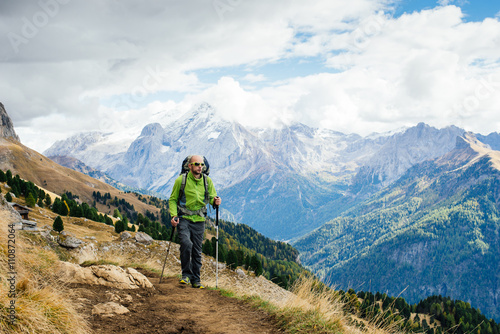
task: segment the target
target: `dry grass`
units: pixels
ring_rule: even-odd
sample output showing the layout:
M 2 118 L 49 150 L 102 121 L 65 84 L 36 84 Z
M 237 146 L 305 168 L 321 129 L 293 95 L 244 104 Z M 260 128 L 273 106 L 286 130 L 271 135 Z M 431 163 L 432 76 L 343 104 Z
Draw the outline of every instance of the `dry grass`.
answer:
M 0 236 L 0 275 L 2 279 L 0 283 L 0 332 L 11 333 L 73 333 L 82 334 L 91 333 L 89 325 L 76 309 L 71 291 L 62 285 L 54 275 L 54 269 L 57 265 L 58 259 L 56 254 L 32 243 L 24 234 L 25 232 L 15 231 L 15 267 L 10 267 L 8 260 L 9 249 L 8 244 L 8 224 L 12 222 L 14 218 L 5 208 L 1 206 L 0 213 L 1 231 Z M 9 316 L 11 302 L 14 302 L 17 320 L 13 324 Z M 5 279 L 15 276 L 15 296 L 11 295 L 10 283 Z M 15 275 L 9 274 L 15 271 Z M 0 197 L 1 202 L 4 197 Z
M 339 293 L 327 287 L 327 286 L 311 277 L 303 277 L 296 281 L 292 288 L 293 296 L 277 307 L 276 313 L 278 318 L 286 330 L 291 333 L 359 333 L 390 334 L 405 333 L 399 328 L 399 323 L 386 321 L 384 315 L 382 314 L 369 322 L 359 319 L 354 315 L 345 313 L 344 308 L 344 303 Z M 355 325 L 355 322 L 364 324 L 363 329 Z
M 295 282 L 292 288 L 293 295 L 281 305 L 279 306 L 278 317 L 283 322 L 287 329 L 293 333 L 345 333 L 344 316 L 342 309 L 342 303 L 338 294 L 322 285 L 312 278 L 303 277 Z

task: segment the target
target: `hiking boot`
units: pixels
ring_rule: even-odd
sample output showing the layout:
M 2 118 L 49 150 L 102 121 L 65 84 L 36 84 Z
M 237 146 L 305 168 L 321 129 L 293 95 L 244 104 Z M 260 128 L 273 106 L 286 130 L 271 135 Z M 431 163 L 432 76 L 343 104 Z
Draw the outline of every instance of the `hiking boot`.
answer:
M 206 288 L 199 282 L 193 282 L 192 285 L 193 288 L 202 289 Z
M 189 285 L 190 284 L 190 280 L 189 277 L 182 277 L 182 279 L 180 281 L 181 284 L 184 284 Z

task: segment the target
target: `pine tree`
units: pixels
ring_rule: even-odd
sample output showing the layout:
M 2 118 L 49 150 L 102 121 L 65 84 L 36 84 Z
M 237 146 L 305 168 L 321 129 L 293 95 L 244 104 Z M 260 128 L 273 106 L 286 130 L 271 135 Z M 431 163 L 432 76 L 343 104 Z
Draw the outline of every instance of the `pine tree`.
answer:
M 58 212 L 60 215 L 67 216 L 69 213 L 68 207 L 65 201 L 60 201 L 59 212 Z
M 36 202 L 34 197 L 32 193 L 30 192 L 26 198 L 26 204 L 27 206 L 32 208 L 35 207 Z
M 120 220 L 122 221 L 124 225 L 124 229 L 127 231 L 129 231 L 130 230 L 129 225 L 129 221 L 127 217 L 125 216 Z
M 118 221 L 114 224 L 115 230 L 115 232 L 119 234 L 120 233 L 124 231 L 125 231 L 125 227 L 123 221 L 120 220 Z
M 119 208 L 115 208 L 114 211 L 113 216 L 114 218 L 118 218 L 122 219 L 122 215 L 121 215 L 119 210 L 117 209 Z
M 7 192 L 7 194 L 5 196 L 6 201 L 8 202 L 12 202 L 13 200 L 10 192 Z
M 229 250 L 227 258 L 226 263 L 230 269 L 234 270 L 237 266 L 237 261 L 238 261 L 236 253 L 234 250 Z
M 83 217 L 83 210 L 81 206 L 77 205 L 76 205 L 74 209 L 73 211 L 72 209 L 72 214 L 70 214 L 74 217 Z
M 213 252 L 212 244 L 210 240 L 207 240 L 203 243 L 202 248 L 202 252 L 207 255 L 212 257 L 215 252 L 214 250 Z
M 60 216 L 57 216 L 55 220 L 54 221 L 53 226 L 53 230 L 54 230 L 60 233 L 60 232 L 64 230 L 64 227 L 62 219 Z
M 246 257 L 245 256 L 245 261 L 244 266 L 245 264 L 245 269 L 248 269 L 246 270 L 250 269 L 251 263 L 251 257 L 248 253 Z
M 6 175 L 6 180 L 9 185 L 10 185 L 10 183 L 12 180 L 12 172 L 9 170 L 11 169 L 7 170 Z
M 21 191 L 20 191 L 18 183 L 16 178 L 14 178 L 12 182 L 12 184 L 11 189 L 15 196 L 18 197 L 21 195 Z
M 237 266 L 243 266 L 245 262 L 245 254 L 243 250 L 240 249 L 236 251 L 237 259 Z
M 47 207 L 51 207 L 49 206 L 53 203 L 52 202 L 51 198 L 49 194 L 46 194 L 44 202 L 45 202 L 45 206 Z
M 110 217 L 106 215 L 103 220 L 105 224 L 112 226 L 113 226 L 113 221 Z
M 253 269 L 256 276 L 260 276 L 263 272 L 262 264 L 259 260 L 256 255 L 253 255 L 250 261 L 250 268 Z

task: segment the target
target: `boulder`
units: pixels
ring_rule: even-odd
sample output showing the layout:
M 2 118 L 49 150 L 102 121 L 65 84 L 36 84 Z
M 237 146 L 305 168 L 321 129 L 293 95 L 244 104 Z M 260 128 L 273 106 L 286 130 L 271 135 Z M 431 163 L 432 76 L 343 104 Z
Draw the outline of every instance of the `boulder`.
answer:
M 131 238 L 133 236 L 130 233 L 125 231 L 126 232 L 122 232 L 120 235 L 120 239 L 123 241 Z
M 246 275 L 244 271 L 242 269 L 238 268 L 236 271 L 237 275 L 240 277 L 245 277 Z
M 128 268 L 124 269 L 120 267 L 112 265 L 99 265 L 88 267 L 82 267 L 76 264 L 66 262 L 62 262 L 59 271 L 59 276 L 62 281 L 70 283 L 101 285 L 122 289 L 154 288 L 153 287 L 152 283 L 142 274 L 132 268 Z
M 118 315 L 125 314 L 130 312 L 127 308 L 115 302 L 106 302 L 108 303 L 99 304 L 95 305 L 92 310 L 92 315 L 98 315 L 102 317 L 112 317 L 116 315 Z
M 143 232 L 138 232 L 135 234 L 135 238 L 136 242 L 147 245 L 149 245 L 153 242 L 153 238 L 147 234 Z
M 43 231 L 39 234 L 47 240 L 48 241 L 52 241 L 50 242 L 54 241 L 54 237 L 51 235 L 50 230 L 45 230 Z
M 80 246 L 83 242 L 83 241 L 74 237 L 65 235 L 59 235 L 57 239 L 58 244 L 63 247 L 70 248 L 76 248 Z
M 23 219 L 22 224 L 22 229 L 28 231 L 37 231 L 39 230 L 37 226 L 37 222 Z

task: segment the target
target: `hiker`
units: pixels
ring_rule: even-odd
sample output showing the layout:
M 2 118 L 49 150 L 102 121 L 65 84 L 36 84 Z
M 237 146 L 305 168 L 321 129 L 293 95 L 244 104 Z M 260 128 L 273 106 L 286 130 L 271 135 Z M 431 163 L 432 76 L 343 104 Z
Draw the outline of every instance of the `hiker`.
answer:
M 177 227 L 180 241 L 180 252 L 182 272 L 181 284 L 190 284 L 195 288 L 204 288 L 200 281 L 200 271 L 202 264 L 202 247 L 207 209 L 205 205 L 210 204 L 216 206 L 221 205 L 221 198 L 217 196 L 216 190 L 210 177 L 204 173 L 207 167 L 204 162 L 204 158 L 198 155 L 188 156 L 187 160 L 189 171 L 184 177 L 182 173 L 175 181 L 169 201 L 169 207 L 172 218 L 171 223 L 173 227 Z M 185 184 L 184 189 L 182 189 L 183 177 L 185 178 Z

